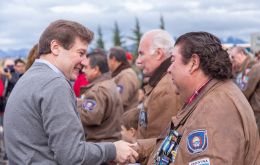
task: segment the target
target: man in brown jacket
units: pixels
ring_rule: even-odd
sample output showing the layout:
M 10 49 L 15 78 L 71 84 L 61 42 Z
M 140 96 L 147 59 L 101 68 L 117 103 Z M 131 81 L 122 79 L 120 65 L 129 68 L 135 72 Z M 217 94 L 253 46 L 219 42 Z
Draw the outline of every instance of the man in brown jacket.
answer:
M 245 50 L 243 47 L 237 46 L 235 47 L 234 47 L 229 50 L 229 54 L 233 67 L 233 73 L 235 77 L 235 82 L 239 87 L 243 91 L 246 87 L 248 80 L 248 76 L 247 76 L 252 67 L 256 62 Z
M 91 83 L 81 90 L 85 91 L 81 97 L 83 99 L 79 105 L 79 110 L 81 118 L 82 123 L 85 131 L 86 139 L 89 141 L 110 141 L 112 142 L 120 139 L 120 130 L 121 132 L 120 123 L 120 117 L 123 112 L 123 107 L 121 99 L 114 82 L 111 78 L 107 62 L 106 56 L 102 55 L 98 53 L 88 54 L 85 62 L 85 66 L 83 70 Z
M 233 47 L 229 52 L 232 61 L 235 66 L 237 66 L 235 72 L 237 73 L 236 76 L 236 82 L 245 95 L 253 109 L 257 124 L 259 132 L 260 132 L 260 88 L 259 84 L 260 80 L 260 75 L 259 64 L 256 65 L 257 61 L 256 61 L 248 55 L 242 47 Z
M 131 67 L 131 66 L 128 62 L 126 57 L 126 53 L 124 49 L 120 47 L 114 47 L 109 50 L 108 55 L 108 62 L 109 68 L 112 73 L 112 76 L 114 80 L 117 85 L 117 88 L 121 96 L 123 103 L 124 107 L 124 111 L 137 107 L 138 103 L 138 97 L 139 93 L 138 93 L 140 86 L 138 78 L 135 72 Z
M 170 64 L 170 57 L 174 42 L 173 38 L 169 33 L 165 31 L 160 29 L 156 29 L 148 32 L 143 35 L 140 42 L 138 51 L 139 55 L 136 61 L 137 66 L 143 71 L 144 77 L 149 79 L 148 83 L 144 87 L 145 94 L 143 104 L 139 105 L 140 112 L 138 132 L 138 138 L 145 139 L 160 136 L 165 130 L 171 119 L 171 117 L 176 115 L 180 104 L 178 98 L 177 94 L 175 92 L 175 88 L 171 81 L 170 75 L 167 74 L 167 69 Z
M 239 89 L 232 81 L 232 65 L 229 59 L 228 53 L 222 48 L 220 40 L 211 34 L 206 32 L 191 32 L 183 35 L 178 38 L 175 45 L 171 59 L 172 63 L 168 70 L 172 78 L 172 82 L 176 85 L 176 89 L 185 100 L 185 104 L 175 117 L 173 117 L 171 127 L 163 140 L 151 154 L 148 164 L 152 164 L 197 165 L 208 165 L 212 164 L 217 165 L 258 165 L 260 162 L 260 148 L 259 137 L 253 112 L 248 102 Z M 140 152 L 144 152 L 146 148 L 140 144 L 141 148 Z
M 248 81 L 246 86 L 244 90 L 242 90 L 244 94 L 248 100 L 254 111 L 254 113 L 256 120 L 258 128 L 259 134 L 260 132 L 260 63 L 254 64 L 247 76 L 248 77 Z

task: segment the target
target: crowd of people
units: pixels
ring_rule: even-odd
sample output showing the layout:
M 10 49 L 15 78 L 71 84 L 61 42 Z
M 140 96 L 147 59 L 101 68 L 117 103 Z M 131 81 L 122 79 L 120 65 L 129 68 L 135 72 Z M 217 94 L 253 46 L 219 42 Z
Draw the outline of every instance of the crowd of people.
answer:
M 138 55 L 133 64 L 134 56 L 121 47 L 117 46 L 110 48 L 107 53 L 99 48 L 91 52 L 87 52 L 89 45 L 93 39 L 94 33 L 86 27 L 74 21 L 58 20 L 51 23 L 41 35 L 39 41 L 31 50 L 26 61 L 19 59 L 13 61 L 5 59 L 1 75 L 0 92 L 2 91 L 3 105 L 2 113 L 4 117 L 3 127 L 4 137 L 4 142 L 1 146 L 2 155 L 8 164 L 66 164 L 112 165 L 121 164 L 176 165 L 205 165 L 216 164 L 239 165 L 260 165 L 260 159 L 260 65 L 257 59 L 248 54 L 243 48 L 237 46 L 227 50 L 223 48 L 219 39 L 215 36 L 207 32 L 191 32 L 183 34 L 175 42 L 170 33 L 161 29 L 150 30 L 143 34 L 138 47 Z M 135 67 L 139 69 L 142 76 L 137 75 Z

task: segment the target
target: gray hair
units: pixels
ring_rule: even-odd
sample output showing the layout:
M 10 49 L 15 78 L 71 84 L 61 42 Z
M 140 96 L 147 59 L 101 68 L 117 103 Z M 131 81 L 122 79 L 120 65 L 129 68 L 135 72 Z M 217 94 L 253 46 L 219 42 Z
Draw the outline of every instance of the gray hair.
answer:
M 166 57 L 170 57 L 174 46 L 174 42 L 175 42 L 171 34 L 164 30 L 160 29 L 156 29 L 149 31 L 144 34 L 143 37 L 143 38 L 149 35 L 151 35 L 151 44 L 150 48 L 151 54 L 154 54 L 154 51 L 159 48 L 163 49 Z

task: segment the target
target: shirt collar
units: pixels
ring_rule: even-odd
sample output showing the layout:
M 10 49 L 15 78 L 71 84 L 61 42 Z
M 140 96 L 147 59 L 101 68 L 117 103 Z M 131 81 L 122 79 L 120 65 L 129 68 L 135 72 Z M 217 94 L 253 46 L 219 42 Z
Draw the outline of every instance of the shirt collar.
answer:
M 56 73 L 61 76 L 65 78 L 66 79 L 65 75 L 55 66 L 48 61 L 43 59 L 36 59 L 36 61 L 34 62 L 46 64 L 48 66 Z

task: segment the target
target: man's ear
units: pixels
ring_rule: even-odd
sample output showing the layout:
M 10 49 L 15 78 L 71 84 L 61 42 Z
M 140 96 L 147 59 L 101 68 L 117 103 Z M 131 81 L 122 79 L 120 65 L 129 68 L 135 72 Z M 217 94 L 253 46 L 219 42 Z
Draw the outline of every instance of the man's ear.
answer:
M 164 57 L 164 50 L 163 52 L 162 48 L 157 48 L 155 51 L 156 55 L 156 59 L 159 60 L 163 59 Z
M 94 69 L 94 72 L 96 76 L 102 75 L 101 74 L 101 72 L 99 67 L 97 66 L 96 66 L 92 69 Z
M 192 54 L 192 56 L 190 60 L 190 67 L 191 65 L 190 69 L 190 73 L 192 73 L 197 70 L 199 69 L 200 63 L 200 59 L 198 55 L 196 54 Z
M 52 53 L 53 54 L 57 56 L 59 53 L 60 49 L 60 45 L 58 41 L 56 40 L 52 40 L 50 44 L 50 48 Z

